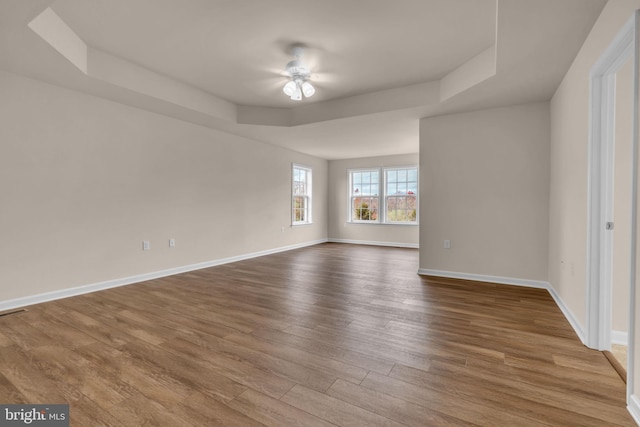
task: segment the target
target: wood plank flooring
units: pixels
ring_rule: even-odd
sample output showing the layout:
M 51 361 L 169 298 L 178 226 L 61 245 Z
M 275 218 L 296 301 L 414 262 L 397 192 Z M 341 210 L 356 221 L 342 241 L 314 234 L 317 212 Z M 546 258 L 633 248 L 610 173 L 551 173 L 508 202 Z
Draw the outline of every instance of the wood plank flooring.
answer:
M 584 348 L 546 290 L 417 276 L 418 250 L 337 244 L 324 244 L 29 307 L 27 312 L 0 317 L 0 403 L 70 403 L 72 426 L 441 426 L 635 426 L 625 407 L 625 386 L 602 353 Z

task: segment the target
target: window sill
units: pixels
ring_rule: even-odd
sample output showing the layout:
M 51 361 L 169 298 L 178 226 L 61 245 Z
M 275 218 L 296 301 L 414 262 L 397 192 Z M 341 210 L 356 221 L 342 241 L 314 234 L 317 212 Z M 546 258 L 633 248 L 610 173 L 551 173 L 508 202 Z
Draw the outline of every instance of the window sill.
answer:
M 377 226 L 399 226 L 404 227 L 408 226 L 410 227 L 419 226 L 419 223 L 392 223 L 370 222 L 363 222 L 347 221 L 346 224 L 349 225 L 367 225 L 372 226 L 370 225 Z
M 311 222 L 300 222 L 298 223 L 292 223 L 291 225 L 292 227 L 305 226 L 309 226 L 314 224 Z

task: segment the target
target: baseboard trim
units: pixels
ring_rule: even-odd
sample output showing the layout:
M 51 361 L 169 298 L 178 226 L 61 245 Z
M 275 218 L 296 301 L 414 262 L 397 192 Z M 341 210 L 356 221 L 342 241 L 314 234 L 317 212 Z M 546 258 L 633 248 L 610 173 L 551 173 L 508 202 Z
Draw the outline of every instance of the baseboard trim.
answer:
M 630 397 L 629 402 L 627 406 L 627 409 L 633 418 L 636 423 L 636 424 L 640 425 L 640 399 L 634 394 L 633 393 Z
M 623 331 L 617 331 L 613 330 L 612 332 L 611 330 L 611 343 L 613 344 L 624 345 L 628 345 L 628 333 Z
M 5 311 L 69 297 L 127 285 L 187 272 L 259 257 L 302 248 L 328 242 L 328 238 L 313 241 L 244 254 L 236 256 L 178 267 L 168 269 L 155 272 L 148 273 L 91 284 L 70 288 L 24 297 L 8 300 L 0 301 L 0 311 Z
M 549 282 L 508 277 L 494 276 L 464 273 L 427 269 L 418 269 L 418 275 L 425 275 L 452 278 L 469 280 L 492 283 L 520 286 L 543 289 L 547 290 L 583 344 L 586 344 L 586 338 L 582 327 L 574 315 L 557 293 L 554 288 Z
M 512 285 L 536 288 L 548 289 L 550 285 L 548 282 L 532 280 L 507 277 L 474 274 L 428 269 L 419 269 L 417 274 L 422 275 L 436 276 L 459 279 L 478 281 L 482 282 Z
M 361 240 L 341 239 L 329 238 L 327 242 L 334 243 L 342 243 L 349 244 L 366 245 L 379 246 L 390 247 L 411 248 L 418 249 L 420 245 L 418 244 L 391 242 L 369 241 Z
M 615 357 L 611 351 L 606 350 L 602 351 L 602 352 L 605 357 L 624 383 L 627 384 L 627 374 L 626 367 L 621 364 L 619 360 Z
M 558 294 L 553 286 L 550 283 L 548 290 L 555 302 L 562 312 L 565 317 L 569 322 L 572 327 L 583 345 L 587 346 L 586 336 L 584 330 L 582 326 L 573 313 Z

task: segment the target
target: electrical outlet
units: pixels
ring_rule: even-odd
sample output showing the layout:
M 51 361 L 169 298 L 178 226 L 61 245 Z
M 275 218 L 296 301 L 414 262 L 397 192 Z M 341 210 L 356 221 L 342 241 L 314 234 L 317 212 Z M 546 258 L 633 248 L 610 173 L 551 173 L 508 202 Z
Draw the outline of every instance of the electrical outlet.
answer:
M 285 229 L 285 227 L 281 227 L 281 232 L 284 233 Z
M 150 250 L 150 241 L 143 241 L 143 250 Z
M 175 247 L 176 243 L 174 238 L 170 238 L 169 241 L 169 247 Z
M 444 240 L 444 248 L 446 249 L 450 249 L 451 247 L 451 241 L 449 240 Z

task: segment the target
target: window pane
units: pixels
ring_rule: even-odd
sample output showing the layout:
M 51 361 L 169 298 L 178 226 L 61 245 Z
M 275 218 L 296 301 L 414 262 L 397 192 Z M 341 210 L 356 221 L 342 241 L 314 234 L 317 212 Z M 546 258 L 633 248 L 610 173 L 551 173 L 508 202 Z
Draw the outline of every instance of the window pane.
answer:
M 304 194 L 305 192 L 304 184 L 300 182 L 294 182 L 294 194 Z
M 413 194 L 413 195 L 417 194 L 417 183 L 415 182 L 411 182 L 413 183 L 409 183 L 407 190 L 407 194 Z
M 380 202 L 379 195 L 384 194 L 384 189 L 381 187 L 380 170 L 359 170 L 357 171 L 350 171 L 350 205 L 351 209 L 350 218 L 351 221 L 376 222 L 379 220 L 379 206 Z
M 387 198 L 387 214 L 386 218 L 388 222 L 415 222 L 417 218 L 416 203 L 416 196 L 395 196 Z
M 304 197 L 295 197 L 294 200 L 294 221 L 300 222 L 305 220 L 306 201 Z
M 397 206 L 397 198 L 395 197 L 388 197 L 387 200 L 387 212 L 389 212 L 395 210 Z
M 413 168 L 408 170 L 408 176 L 407 180 L 410 182 L 417 182 L 417 169 L 415 168 Z
M 309 172 L 306 170 L 298 168 L 294 168 L 293 173 L 293 194 L 308 194 L 308 190 L 307 185 Z
M 397 197 L 388 197 L 387 200 L 387 211 L 386 215 L 387 221 L 396 222 L 394 221 L 399 221 L 398 216 L 398 204 L 399 198 Z
M 412 197 L 408 197 L 407 200 L 407 209 L 408 221 L 413 221 L 413 222 L 417 221 L 417 215 L 416 202 L 417 198 L 414 196 Z
M 389 170 L 391 171 L 387 171 L 387 182 L 392 183 L 398 182 L 397 181 L 397 172 L 394 170 Z
M 378 217 L 378 199 L 370 197 L 365 197 L 363 198 L 354 198 L 352 203 L 353 211 L 352 216 L 352 220 L 359 221 L 376 221 Z
M 294 167 L 292 174 L 292 223 L 310 223 L 311 221 L 310 210 L 311 194 L 311 170 L 306 168 L 298 167 Z

